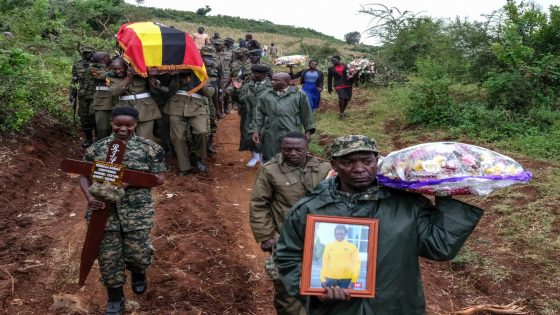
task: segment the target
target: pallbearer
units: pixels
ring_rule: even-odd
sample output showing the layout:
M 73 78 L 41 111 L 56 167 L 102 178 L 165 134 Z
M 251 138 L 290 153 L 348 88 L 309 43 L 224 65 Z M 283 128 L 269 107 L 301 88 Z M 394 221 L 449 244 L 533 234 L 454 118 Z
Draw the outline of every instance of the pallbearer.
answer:
M 120 186 L 92 183 L 91 178 L 82 174 L 80 178 L 80 186 L 88 202 L 86 217 L 88 220 L 100 212 L 107 211 L 108 215 L 97 257 L 101 274 L 101 280 L 107 288 L 108 293 L 107 314 L 121 314 L 124 309 L 124 299 L 123 286 L 126 281 L 125 268 L 131 272 L 133 293 L 142 294 L 147 288 L 146 272 L 152 263 L 153 248 L 151 244 L 150 233 L 153 226 L 154 207 L 150 186 L 164 184 L 164 150 L 154 142 L 135 135 L 134 131 L 138 123 L 138 111 L 130 107 L 120 107 L 113 110 L 111 115 L 112 135 L 94 143 L 87 150 L 83 160 L 89 162 L 103 161 L 112 162 L 111 155 L 106 153 L 114 146 L 114 140 L 124 141 L 126 149 L 121 164 L 127 167 Z M 100 173 L 94 169 L 92 178 Z M 112 167 L 104 169 L 109 173 Z M 98 232 L 88 230 L 88 234 Z M 84 244 L 84 253 L 87 245 Z M 90 222 L 89 230 L 93 222 Z M 133 170 L 141 172 L 130 172 Z

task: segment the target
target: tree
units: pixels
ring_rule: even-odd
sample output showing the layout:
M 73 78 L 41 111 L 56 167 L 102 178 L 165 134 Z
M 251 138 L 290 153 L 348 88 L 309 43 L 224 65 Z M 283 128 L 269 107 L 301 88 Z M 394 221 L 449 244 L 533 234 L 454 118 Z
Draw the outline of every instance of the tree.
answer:
M 357 12 L 373 16 L 369 24 L 372 25 L 367 31 L 370 37 L 377 38 L 382 43 L 392 43 L 398 35 L 400 31 L 406 28 L 413 23 L 421 12 L 416 13 L 406 10 L 402 12 L 397 7 L 392 7 L 390 8 L 382 4 L 373 3 L 365 6 L 362 5 L 362 9 Z
M 211 11 L 211 7 L 207 5 L 203 8 L 201 8 L 197 9 L 196 14 L 203 16 L 205 16 Z
M 352 45 L 358 45 L 360 41 L 361 35 L 359 32 L 355 31 L 354 32 L 350 32 L 344 35 L 344 38 L 347 44 Z

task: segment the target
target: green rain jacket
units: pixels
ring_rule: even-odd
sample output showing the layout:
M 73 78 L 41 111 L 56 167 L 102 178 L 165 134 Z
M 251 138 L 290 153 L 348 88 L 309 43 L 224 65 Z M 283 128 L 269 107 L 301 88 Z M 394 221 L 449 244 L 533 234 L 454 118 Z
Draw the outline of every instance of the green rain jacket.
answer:
M 315 297 L 309 297 L 309 314 L 364 315 L 415 315 L 426 314 L 424 296 L 418 260 L 419 256 L 434 260 L 443 261 L 453 259 L 467 238 L 474 229 L 483 213 L 481 209 L 448 197 L 436 197 L 436 205 L 422 195 L 372 185 L 367 191 L 351 196 L 337 190 L 337 177 L 323 181 L 310 195 L 299 201 L 286 216 L 282 233 L 276 247 L 276 261 L 281 279 L 290 295 L 299 295 L 305 229 L 307 214 L 352 217 L 377 218 L 379 222 L 375 299 L 353 298 L 349 301 L 336 302 L 328 304 L 322 303 Z
M 238 112 L 241 117 L 240 126 L 240 131 L 241 133 L 239 150 L 242 151 L 250 150 L 253 146 L 252 135 L 249 131 L 252 127 L 251 123 L 256 114 L 258 102 L 257 99 L 267 91 L 272 90 L 271 79 L 265 78 L 264 83 L 258 82 L 258 83 L 251 80 L 243 85 L 239 91 L 239 100 L 241 104 Z
M 272 89 L 268 90 L 263 94 L 259 96 L 258 101 L 257 109 L 252 121 L 249 133 L 259 133 L 261 136 L 263 158 L 266 162 L 280 152 L 280 146 L 282 137 L 286 134 L 292 131 L 315 132 L 315 126 L 306 93 L 291 86 L 287 90 L 279 95 Z

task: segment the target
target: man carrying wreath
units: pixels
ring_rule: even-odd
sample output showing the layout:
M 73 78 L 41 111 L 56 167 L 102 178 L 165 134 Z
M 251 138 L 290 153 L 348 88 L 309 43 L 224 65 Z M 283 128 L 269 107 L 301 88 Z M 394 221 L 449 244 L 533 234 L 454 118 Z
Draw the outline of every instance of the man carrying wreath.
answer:
M 332 164 L 337 175 L 320 183 L 310 195 L 300 200 L 286 216 L 282 232 L 276 247 L 276 261 L 280 278 L 290 295 L 297 296 L 305 303 L 304 297 L 299 296 L 307 214 L 361 218 L 374 218 L 379 220 L 376 280 L 375 287 L 375 298 L 351 298 L 348 289 L 337 286 L 327 286 L 323 296 L 308 298 L 308 314 L 365 315 L 426 315 L 424 296 L 418 260 L 419 256 L 434 260 L 443 261 L 453 259 L 477 224 L 483 213 L 481 209 L 449 197 L 435 197 L 435 205 L 427 198 L 419 194 L 379 186 L 376 179 L 378 149 L 374 140 L 362 135 L 350 135 L 335 139 L 331 147 Z

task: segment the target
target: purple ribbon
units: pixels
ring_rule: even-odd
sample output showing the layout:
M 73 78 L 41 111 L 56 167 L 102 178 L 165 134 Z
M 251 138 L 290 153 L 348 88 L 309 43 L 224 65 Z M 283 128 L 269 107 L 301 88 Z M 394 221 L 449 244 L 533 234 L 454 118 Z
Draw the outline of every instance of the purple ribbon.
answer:
M 378 173 L 377 178 L 378 183 L 382 185 L 396 188 L 407 189 L 416 189 L 427 186 L 439 185 L 439 184 L 459 182 L 471 179 L 483 180 L 488 181 L 505 180 L 509 180 L 523 182 L 528 182 L 532 177 L 532 173 L 524 171 L 516 175 L 499 175 L 477 176 L 469 176 L 455 177 L 437 180 L 411 181 L 407 181 L 398 179 L 394 179 L 390 178 Z

